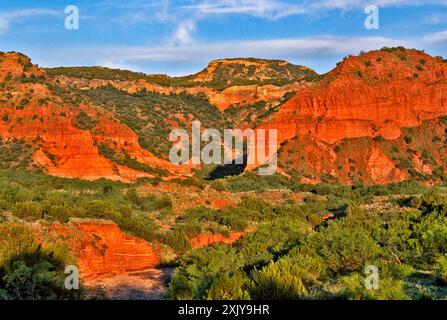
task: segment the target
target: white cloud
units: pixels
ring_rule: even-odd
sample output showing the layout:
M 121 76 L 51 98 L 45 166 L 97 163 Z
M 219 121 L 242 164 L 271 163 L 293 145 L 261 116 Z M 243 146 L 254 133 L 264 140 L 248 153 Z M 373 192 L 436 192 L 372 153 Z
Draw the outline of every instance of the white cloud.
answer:
M 318 37 L 287 39 L 246 41 L 232 41 L 220 43 L 207 43 L 182 46 L 139 47 L 111 48 L 106 50 L 110 57 L 128 62 L 140 62 L 149 61 L 168 62 L 198 60 L 198 58 L 207 60 L 211 57 L 248 57 L 269 58 L 288 57 L 299 58 L 319 56 L 336 56 L 346 54 L 357 54 L 362 50 L 366 51 L 380 48 L 384 46 L 395 46 L 399 45 L 410 46 L 414 45 L 411 41 L 407 41 L 378 37 L 344 37 L 322 36 Z
M 12 23 L 18 20 L 23 19 L 46 15 L 54 15 L 63 14 L 63 12 L 59 12 L 54 10 L 44 9 L 24 9 L 20 10 L 12 11 L 0 13 L 0 34 L 7 32 L 10 28 Z
M 447 4 L 447 0 L 322 0 L 318 1 L 310 0 L 304 0 L 289 2 L 277 0 L 205 0 L 204 2 L 194 5 L 184 6 L 184 8 L 188 8 L 207 15 L 243 14 L 262 18 L 277 19 L 292 15 L 311 14 L 316 14 L 323 11 L 336 10 L 344 11 L 356 9 L 362 9 L 369 5 L 376 5 L 380 7 L 410 6 L 426 4 Z
M 316 69 L 321 72 L 327 72 L 338 61 L 344 56 L 350 54 L 358 54 L 361 50 L 365 51 L 378 49 L 384 46 L 396 46 L 401 45 L 409 47 L 419 47 L 415 42 L 379 37 L 345 37 L 321 36 L 317 37 L 246 41 L 232 41 L 217 43 L 196 43 L 180 46 L 172 44 L 168 45 L 145 47 L 92 47 L 52 50 L 51 53 L 43 51 L 39 54 L 35 54 L 36 62 L 45 66 L 72 65 L 104 65 L 105 60 L 109 67 L 116 67 L 140 71 L 146 69 L 148 64 L 160 64 L 172 66 L 171 70 L 175 70 L 176 75 L 191 73 L 199 70 L 193 69 L 205 65 L 213 59 L 239 57 L 251 57 L 271 59 L 283 59 L 310 66 L 325 65 Z M 92 61 L 91 52 L 95 52 L 95 61 Z M 38 60 L 39 56 L 46 60 Z
M 428 43 L 431 44 L 441 44 L 446 43 L 447 45 L 447 29 L 446 31 L 438 32 L 429 34 L 425 36 L 424 36 L 423 40 Z
M 190 20 L 181 21 L 178 25 L 172 37 L 172 40 L 173 44 L 183 45 L 187 45 L 193 43 L 193 38 L 192 33 L 196 28 L 196 22 L 192 19 L 188 19 Z
M 284 16 L 306 12 L 305 7 L 298 5 L 293 5 L 286 3 L 273 0 L 219 0 L 217 1 L 206 1 L 198 5 L 186 6 L 184 7 L 187 8 L 196 10 L 202 14 L 207 15 L 241 14 L 265 18 L 279 18 Z

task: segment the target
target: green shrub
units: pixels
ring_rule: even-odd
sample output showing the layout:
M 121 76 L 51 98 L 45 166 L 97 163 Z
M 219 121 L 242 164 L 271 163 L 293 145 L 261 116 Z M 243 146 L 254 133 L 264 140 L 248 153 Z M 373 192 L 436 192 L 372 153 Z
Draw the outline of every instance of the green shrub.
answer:
M 78 299 L 82 298 L 83 290 L 67 290 L 64 285 L 65 275 L 64 273 L 66 265 L 74 263 L 73 259 L 68 252 L 68 248 L 63 245 L 54 243 L 43 248 L 35 241 L 32 230 L 19 225 L 14 225 L 5 227 L 0 225 L 0 299 L 13 300 L 36 300 L 59 299 Z
M 447 255 L 444 255 L 440 257 L 436 260 L 435 271 L 435 273 L 439 281 L 442 285 L 447 285 Z
M 369 236 L 367 231 L 358 227 L 354 228 L 348 228 L 345 223 L 337 221 L 338 222 L 332 222 L 324 233 L 319 233 L 311 240 L 314 247 L 324 259 L 328 267 L 332 272 L 337 273 L 350 272 L 360 270 L 365 266 L 367 262 L 371 262 L 380 257 L 381 253 L 380 246 Z
M 236 273 L 238 269 L 242 266 L 243 262 L 238 256 L 235 249 L 226 245 L 215 245 L 198 250 L 193 250 L 182 256 L 179 267 L 175 271 L 168 290 L 168 297 L 172 299 L 205 299 L 208 295 L 209 289 L 213 286 L 212 294 L 217 298 L 222 297 L 220 294 L 225 289 L 212 284 L 214 281 L 221 282 L 225 279 L 220 279 L 225 273 L 229 276 Z M 238 283 L 242 285 L 244 281 L 235 281 L 239 278 L 235 278 L 231 280 L 234 286 L 234 282 Z M 240 291 L 237 288 L 230 293 L 233 295 Z
M 248 279 L 244 272 L 239 271 L 230 274 L 228 273 L 219 274 L 210 287 L 207 291 L 207 299 L 216 300 L 249 300 L 250 296 L 248 292 L 244 289 L 248 281 Z
M 225 181 L 223 180 L 215 180 L 211 182 L 211 187 L 216 190 L 219 191 L 227 191 L 227 186 Z
M 272 262 L 267 266 L 260 270 L 254 270 L 251 275 L 252 281 L 250 288 L 250 294 L 252 298 L 259 300 L 281 300 L 300 299 L 307 296 L 308 292 L 301 278 L 302 271 L 300 267 L 296 265 L 292 259 L 284 258 L 276 262 Z
M 30 221 L 42 219 L 44 218 L 42 208 L 39 203 L 34 202 L 30 201 L 25 201 L 27 202 L 17 203 L 15 206 L 13 210 L 13 214 L 21 219 L 30 220 Z
M 181 254 L 186 252 L 190 250 L 192 248 L 191 244 L 188 239 L 183 230 L 177 230 L 179 229 L 172 231 L 166 233 L 163 238 L 162 241 L 171 247 L 177 254 Z
M 80 111 L 78 115 L 76 116 L 75 121 L 76 119 L 75 125 L 80 129 L 85 130 L 89 130 L 93 129 L 96 125 L 97 121 L 91 118 L 88 114 L 83 111 Z
M 404 286 L 404 281 L 396 280 L 389 278 L 383 278 L 379 277 L 379 289 L 366 289 L 365 284 L 365 276 L 358 273 L 353 273 L 343 277 L 339 280 L 339 284 L 342 289 L 336 294 L 338 298 L 353 300 L 406 300 L 410 297 L 405 293 Z

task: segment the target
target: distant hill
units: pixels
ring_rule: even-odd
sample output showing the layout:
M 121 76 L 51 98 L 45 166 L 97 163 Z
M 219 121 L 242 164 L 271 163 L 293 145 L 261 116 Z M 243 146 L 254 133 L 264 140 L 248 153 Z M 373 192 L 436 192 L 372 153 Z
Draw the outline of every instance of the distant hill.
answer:
M 252 84 L 261 85 L 270 84 L 279 85 L 283 85 L 315 77 L 319 74 L 309 68 L 302 66 L 294 65 L 286 61 L 278 60 L 267 60 L 251 58 L 246 59 L 238 58 L 234 59 L 224 59 L 212 61 L 204 70 L 194 75 L 183 78 L 196 83 L 202 83 L 217 87 L 224 87 L 238 85 L 248 85 Z

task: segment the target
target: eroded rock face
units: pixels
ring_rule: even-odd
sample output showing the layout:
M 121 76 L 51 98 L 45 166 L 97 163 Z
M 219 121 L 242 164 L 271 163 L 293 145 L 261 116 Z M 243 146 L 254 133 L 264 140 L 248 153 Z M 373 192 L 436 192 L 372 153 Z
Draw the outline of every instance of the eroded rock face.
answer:
M 235 105 L 241 106 L 254 104 L 261 101 L 270 102 L 274 102 L 279 100 L 287 93 L 297 91 L 308 84 L 305 82 L 297 82 L 281 86 L 273 85 L 257 85 L 231 86 L 222 90 L 216 90 L 206 86 L 197 85 L 189 87 L 178 87 L 174 86 L 170 87 L 163 86 L 149 82 L 143 79 L 138 81 L 108 80 L 102 79 L 91 79 L 75 78 L 63 76 L 58 76 L 56 79 L 64 86 L 69 85 L 73 85 L 83 90 L 89 89 L 93 89 L 110 85 L 120 90 L 123 90 L 131 94 L 144 90 L 161 94 L 177 94 L 186 93 L 192 95 L 204 94 L 209 100 L 214 105 L 221 111 L 225 110 L 229 107 Z
M 140 177 L 150 177 L 151 174 L 130 168 L 116 163 L 99 152 L 99 146 L 103 144 L 108 146 L 117 152 L 125 153 L 132 159 L 142 164 L 155 168 L 160 168 L 172 174 L 189 173 L 189 167 L 176 166 L 165 160 L 158 158 L 140 146 L 137 135 L 123 124 L 115 120 L 112 115 L 85 102 L 76 105 L 67 103 L 67 98 L 54 91 L 43 81 L 23 81 L 29 78 L 45 77 L 45 72 L 33 65 L 27 57 L 14 53 L 8 53 L 0 56 L 0 79 L 7 79 L 0 93 L 0 136 L 3 141 L 23 140 L 36 150 L 32 158 L 38 166 L 43 167 L 47 174 L 63 177 L 93 180 L 103 178 L 126 182 L 131 182 Z M 90 123 L 80 124 L 77 119 L 82 112 Z
M 289 101 L 285 103 L 268 126 L 280 129 L 280 141 L 290 139 L 298 135 L 311 135 L 319 140 L 332 144 L 343 139 L 382 136 L 386 139 L 394 139 L 400 136 L 402 128 L 419 126 L 424 120 L 436 118 L 447 113 L 447 64 L 426 54 L 413 50 L 406 50 L 395 54 L 382 51 L 374 51 L 361 56 L 348 58 L 322 80 L 321 84 L 301 90 Z
M 366 169 L 370 176 L 371 181 L 377 184 L 385 184 L 391 182 L 399 182 L 405 180 L 407 177 L 407 175 L 396 167 L 395 163 L 382 151 L 379 148 L 375 147 L 369 152 L 366 164 Z
M 153 269 L 160 263 L 160 257 L 151 244 L 143 240 L 127 234 L 123 233 L 115 223 L 104 221 L 72 220 L 70 223 L 70 231 L 75 233 L 81 240 L 76 242 L 73 249 L 78 256 L 78 265 L 81 277 L 84 282 L 89 282 L 97 279 L 130 272 Z
M 36 77 L 45 76 L 45 71 L 32 64 L 30 58 L 20 53 L 16 52 L 9 52 L 7 53 L 0 54 L 0 81 L 4 81 L 7 77 L 18 77 L 23 75 L 30 76 L 32 75 Z
M 239 106 L 250 105 L 260 101 L 271 102 L 279 101 L 286 93 L 300 90 L 308 84 L 305 83 L 294 83 L 289 85 L 279 86 L 270 85 L 258 86 L 254 85 L 242 86 L 235 86 L 227 88 L 220 92 L 214 92 L 208 93 L 208 97 L 213 104 L 221 111 L 225 110 L 229 107 L 234 105 Z
M 106 146 L 121 157 L 157 169 L 162 169 L 172 176 L 192 174 L 192 166 L 177 166 L 157 157 L 141 147 L 137 135 L 103 108 L 84 101 L 75 103 L 60 90 L 70 85 L 84 90 L 109 85 L 129 93 L 145 90 L 166 94 L 176 93 L 203 94 L 222 112 L 235 105 L 238 112 L 246 106 L 248 114 L 240 113 L 241 119 L 234 120 L 244 128 L 278 129 L 278 145 L 281 170 L 293 169 L 302 173 L 301 181 L 314 183 L 330 177 L 350 184 L 356 179 L 372 183 L 398 182 L 411 176 L 396 163 L 397 156 L 391 155 L 372 139 L 378 138 L 393 142 L 402 139 L 405 128 L 416 128 L 426 121 L 434 121 L 447 113 L 447 63 L 416 50 L 409 50 L 397 48 L 371 52 L 346 59 L 322 79 L 311 83 L 304 80 L 311 70 L 279 61 L 229 59 L 213 62 L 204 71 L 184 79 L 184 85 L 164 86 L 149 82 L 150 76 L 132 81 L 72 78 L 61 75 L 43 81 L 24 81 L 18 78 L 45 79 L 47 73 L 30 63 L 29 58 L 17 53 L 0 54 L 0 80 L 6 82 L 0 92 L 0 135 L 5 142 L 17 139 L 24 140 L 35 148 L 33 160 L 50 175 L 91 180 L 103 178 L 131 183 L 140 177 L 152 177 L 153 170 L 118 160 L 100 151 L 100 146 Z M 412 169 L 426 176 L 442 171 L 438 164 L 422 159 L 423 149 L 431 149 L 432 139 L 438 140 L 443 134 L 436 133 L 425 142 L 419 142 L 415 151 L 419 156 L 402 155 L 412 159 Z M 345 146 L 343 158 L 335 151 L 343 141 L 368 138 L 370 145 L 358 148 Z M 265 100 L 268 108 L 253 117 L 249 105 Z M 94 120 L 88 129 L 76 123 L 81 111 Z M 187 115 L 179 114 L 178 121 L 171 121 L 173 127 L 191 125 Z M 271 81 L 277 76 L 287 85 L 262 85 L 264 80 Z M 224 84 L 221 91 L 209 84 L 218 85 L 220 80 Z M 297 92 L 288 102 L 284 97 L 292 92 Z M 263 163 L 247 166 L 247 170 L 254 169 Z M 278 76 L 279 70 L 288 74 Z
M 298 140 L 302 142 L 294 147 L 300 152 L 299 157 L 308 159 L 307 168 L 317 178 L 324 173 L 341 179 L 341 169 L 337 167 L 337 155 L 330 152 L 342 141 L 347 139 L 368 138 L 372 139 L 379 137 L 389 141 L 402 137 L 402 129 L 417 127 L 427 120 L 435 119 L 447 114 L 447 64 L 441 60 L 415 50 L 396 49 L 388 51 L 373 51 L 357 57 L 350 57 L 343 61 L 318 84 L 303 89 L 281 107 L 279 111 L 264 123 L 263 128 L 278 129 L 279 145 L 286 144 L 290 140 Z M 362 173 L 365 180 L 374 183 L 385 183 L 403 181 L 407 176 L 396 167 L 396 163 L 387 155 L 376 147 L 359 150 L 351 150 L 350 160 L 362 160 L 354 165 L 366 171 Z M 288 159 L 283 157 L 285 162 L 299 162 L 296 155 Z M 285 147 L 289 152 L 294 151 L 290 145 Z M 429 172 L 427 167 L 420 169 Z M 351 182 L 346 178 L 342 178 L 346 182 Z M 359 153 L 366 153 L 365 158 Z
M 89 219 L 73 219 L 67 224 L 54 223 L 44 227 L 35 228 L 40 242 L 45 247 L 45 239 L 55 237 L 67 244 L 76 257 L 81 279 L 84 284 L 91 285 L 102 279 L 119 275 L 152 270 L 158 267 L 163 250 L 159 247 L 121 231 L 117 224 L 107 220 Z M 202 234 L 190 239 L 193 249 L 202 248 L 217 243 L 232 244 L 243 236 L 247 232 L 233 232 L 228 237 L 218 234 Z

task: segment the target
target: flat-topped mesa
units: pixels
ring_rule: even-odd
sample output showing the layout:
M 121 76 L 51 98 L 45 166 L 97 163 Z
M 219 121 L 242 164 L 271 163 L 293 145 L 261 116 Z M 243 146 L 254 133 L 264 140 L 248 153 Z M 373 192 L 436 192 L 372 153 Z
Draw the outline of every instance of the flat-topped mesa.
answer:
M 314 77 L 318 74 L 311 69 L 303 66 L 295 65 L 283 60 L 270 60 L 250 58 L 235 58 L 233 59 L 222 59 L 213 61 L 202 71 L 186 78 L 193 82 L 212 82 L 226 86 L 245 84 L 267 84 L 267 83 L 284 85 L 289 83 L 298 82 L 306 78 Z

